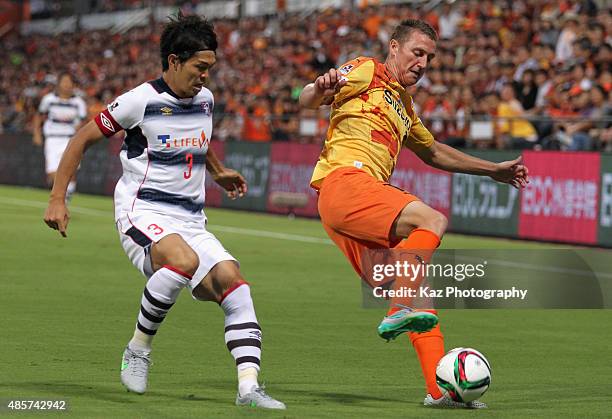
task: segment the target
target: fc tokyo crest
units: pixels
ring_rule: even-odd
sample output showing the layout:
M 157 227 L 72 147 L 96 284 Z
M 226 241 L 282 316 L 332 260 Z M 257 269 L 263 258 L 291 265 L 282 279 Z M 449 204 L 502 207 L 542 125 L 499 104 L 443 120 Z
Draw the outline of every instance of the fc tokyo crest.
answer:
M 208 102 L 202 102 L 201 105 L 201 109 L 204 114 L 208 116 L 211 114 L 211 104 Z

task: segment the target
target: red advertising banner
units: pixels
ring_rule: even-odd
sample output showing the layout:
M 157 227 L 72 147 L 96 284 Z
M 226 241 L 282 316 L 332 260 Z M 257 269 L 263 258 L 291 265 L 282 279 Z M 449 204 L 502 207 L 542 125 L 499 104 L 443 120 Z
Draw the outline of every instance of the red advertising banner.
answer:
M 303 144 L 273 143 L 271 147 L 271 153 L 268 192 L 268 202 L 267 211 L 277 213 L 288 213 L 290 209 L 295 215 L 310 216 L 318 216 L 317 201 L 317 194 L 309 185 L 313 170 L 321 151 L 321 145 Z M 296 203 L 296 207 L 290 208 L 290 203 L 293 199 Z M 297 204 L 303 198 L 303 203 Z M 301 204 L 306 205 L 298 209 Z
M 211 176 L 207 171 L 205 181 L 205 205 L 209 207 L 220 207 L 222 203 L 222 198 L 224 191 L 213 180 Z M 215 153 L 220 161 L 223 161 L 225 157 L 224 150 L 224 143 L 217 141 L 211 141 L 209 146 Z
M 524 162 L 530 170 L 530 182 L 521 194 L 519 222 L 519 237 L 526 238 L 592 244 L 596 244 L 598 223 L 597 218 L 600 181 L 600 153 L 568 152 L 541 152 L 527 151 L 523 153 Z
M 391 179 L 392 184 L 418 197 L 425 203 L 449 217 L 451 202 L 451 195 L 452 175 L 450 173 L 433 168 L 420 160 L 414 153 L 407 149 L 403 149 L 401 153 L 396 167 Z

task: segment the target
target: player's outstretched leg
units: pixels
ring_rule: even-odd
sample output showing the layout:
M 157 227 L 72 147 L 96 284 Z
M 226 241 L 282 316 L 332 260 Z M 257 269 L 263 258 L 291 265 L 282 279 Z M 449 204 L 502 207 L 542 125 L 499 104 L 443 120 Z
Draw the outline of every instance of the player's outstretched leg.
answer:
M 441 398 L 442 394 L 439 389 L 436 382 L 436 370 L 437 364 L 444 354 L 444 338 L 439 325 L 438 325 L 430 331 L 423 333 L 410 333 L 409 337 L 421 365 L 423 376 L 425 380 L 427 394 L 431 396 L 433 400 L 437 400 Z
M 191 277 L 187 274 L 171 266 L 165 265 L 151 276 L 144 289 L 136 327 L 133 337 L 128 344 L 124 352 L 121 365 L 121 382 L 129 391 L 141 394 L 145 392 L 147 387 L 148 372 L 151 361 L 150 357 L 152 340 L 165 317 L 177 299 L 180 292 L 187 284 Z
M 269 396 L 258 383 L 258 375 L 260 367 L 262 332 L 257 320 L 252 299 L 250 293 L 250 286 L 245 282 L 241 280 L 235 283 L 223 296 L 220 304 L 225 314 L 225 342 L 228 349 L 235 360 L 238 372 L 239 387 L 235 405 L 274 409 L 286 409 L 285 404 Z
M 432 254 L 439 245 L 442 236 L 447 226 L 447 219 L 443 215 L 419 202 L 413 202 L 405 207 L 398 221 L 398 229 L 395 234 L 402 237 L 412 224 L 421 228 L 412 229 L 408 237 L 397 245 L 395 249 L 418 255 L 421 263 L 428 263 Z M 438 362 L 444 354 L 444 339 L 437 320 L 430 331 L 413 332 L 409 333 L 410 339 L 417 354 L 422 369 L 427 391 L 432 400 L 439 400 L 443 396 L 436 385 L 436 367 Z M 415 284 L 422 284 L 425 277 L 415 279 Z M 436 310 L 424 310 L 421 312 L 429 312 L 437 316 Z M 433 308 L 433 304 L 424 301 L 427 307 Z

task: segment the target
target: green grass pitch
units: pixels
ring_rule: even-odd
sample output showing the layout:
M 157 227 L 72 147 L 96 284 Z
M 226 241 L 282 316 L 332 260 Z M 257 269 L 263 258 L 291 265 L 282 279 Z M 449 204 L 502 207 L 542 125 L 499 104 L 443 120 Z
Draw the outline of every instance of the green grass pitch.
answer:
M 44 225 L 42 216 L 47 198 L 47 191 L 2 186 L 0 190 L 0 308 L 0 399 L 66 399 L 70 412 L 43 416 L 154 418 L 217 417 L 361 418 L 436 417 L 609 417 L 612 406 L 612 310 L 444 310 L 440 314 L 447 347 L 472 346 L 487 354 L 493 369 L 492 387 L 482 399 L 490 404 L 488 411 L 433 410 L 422 407 L 424 392 L 419 364 L 406 336 L 386 345 L 374 332 L 384 312 L 360 308 L 361 296 L 359 281 L 339 251 L 331 244 L 295 240 L 303 236 L 326 239 L 318 221 L 213 209 L 208 210 L 210 230 L 218 236 L 227 249 L 241 261 L 242 272 L 252 286 L 252 292 L 264 334 L 262 378 L 271 394 L 287 403 L 287 412 L 269 412 L 235 407 L 235 368 L 223 342 L 223 316 L 216 304 L 195 302 L 184 292 L 155 339 L 149 391 L 141 396 L 125 392 L 119 381 L 120 356 L 133 330 L 144 280 L 122 252 L 114 226 L 111 198 L 77 195 L 73 202 L 72 220 L 65 240 Z M 450 235 L 443 242 L 447 248 L 538 247 L 542 244 Z M 2 409 L 0 415 L 38 418 L 40 414 L 12 414 Z M 269 232 L 259 235 L 250 230 Z

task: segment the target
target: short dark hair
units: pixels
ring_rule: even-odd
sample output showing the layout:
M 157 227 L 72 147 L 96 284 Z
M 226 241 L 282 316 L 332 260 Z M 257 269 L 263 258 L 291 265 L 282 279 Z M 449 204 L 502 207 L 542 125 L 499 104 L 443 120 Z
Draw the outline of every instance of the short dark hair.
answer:
M 178 56 L 181 63 L 186 61 L 199 51 L 209 50 L 215 52 L 218 45 L 217 38 L 212 24 L 205 18 L 195 15 L 191 15 L 185 16 L 179 11 L 176 16 L 170 16 L 169 21 L 165 26 L 162 33 L 160 41 L 160 53 L 163 72 L 169 69 L 168 56 L 173 53 Z
M 439 41 L 438 40 L 438 36 L 435 30 L 426 22 L 422 20 L 414 19 L 406 19 L 399 24 L 395 29 L 391 37 L 393 39 L 399 42 L 402 42 L 409 38 L 413 31 L 420 31 L 431 39 L 435 42 Z
M 69 77 L 72 82 L 74 82 L 74 79 L 71 73 L 67 71 L 63 71 L 59 73 L 57 77 L 57 84 L 59 84 L 63 77 Z

